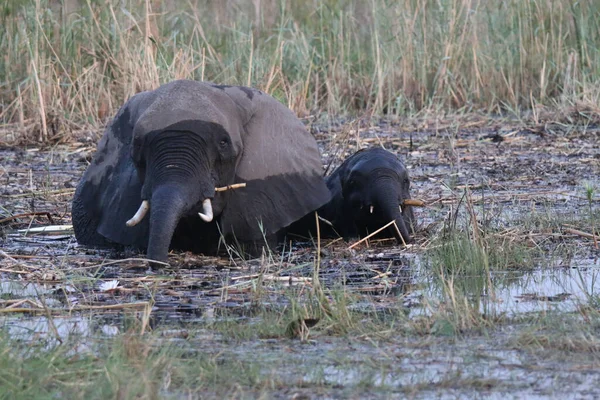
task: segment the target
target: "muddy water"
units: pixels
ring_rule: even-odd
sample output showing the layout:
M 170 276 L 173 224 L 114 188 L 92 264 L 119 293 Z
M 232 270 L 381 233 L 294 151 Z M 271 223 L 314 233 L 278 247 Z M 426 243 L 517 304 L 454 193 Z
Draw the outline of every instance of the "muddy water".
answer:
M 575 312 L 582 305 L 588 304 L 591 296 L 598 296 L 600 292 L 600 263 L 596 260 L 575 260 L 576 267 L 534 271 L 523 276 L 513 284 L 495 293 L 496 300 L 491 302 L 496 312 L 502 312 L 512 315 L 522 313 L 546 311 L 554 311 Z
M 25 232 L 32 227 L 70 224 L 70 198 L 93 150 L 87 142 L 52 149 L 0 150 L 0 219 L 33 212 L 50 212 L 52 220 L 44 215 L 29 215 L 1 223 L 0 248 L 12 258 L 0 258 L 0 308 L 23 307 L 36 311 L 25 314 L 6 312 L 0 316 L 0 326 L 11 336 L 22 340 L 48 338 L 50 346 L 73 337 L 109 337 L 123 331 L 123 311 L 76 311 L 61 316 L 61 310 L 152 301 L 153 328 L 161 329 L 184 323 L 197 327 L 222 318 L 246 320 L 251 316 L 259 272 L 263 274 L 261 303 L 270 307 L 285 307 L 291 294 L 308 290 L 314 270 L 315 252 L 311 245 L 296 244 L 293 249 L 267 259 L 246 261 L 182 253 L 171 255 L 172 269 L 151 270 L 138 260 L 118 261 L 139 254 L 79 248 L 70 231 L 45 234 Z M 323 243 L 320 282 L 327 288 L 344 289 L 361 297 L 353 307 L 360 309 L 406 308 L 415 318 L 427 312 L 424 301 L 442 295 L 427 268 L 426 254 L 430 239 L 448 222 L 461 203 L 464 210 L 464 188 L 468 184 L 481 223 L 498 230 L 522 229 L 528 218 L 550 214 L 563 221 L 590 213 L 584 185 L 600 188 L 600 128 L 589 128 L 538 134 L 523 128 L 488 127 L 457 131 L 440 129 L 411 133 L 391 124 L 383 123 L 315 131 L 327 165 L 334 165 L 357 148 L 381 144 L 399 154 L 410 167 L 414 197 L 428 200 L 430 207 L 415 211 L 421 227 L 415 244 L 404 250 L 391 242 L 379 242 L 347 251 L 348 242 Z M 511 393 L 519 397 L 544 398 L 557 386 L 562 394 L 600 395 L 589 372 L 576 366 L 599 365 L 595 358 L 561 364 L 550 356 L 540 360 L 515 348 L 511 341 L 515 327 L 502 326 L 488 337 L 475 336 L 459 340 L 425 337 L 401 338 L 383 343 L 364 337 L 354 341 L 322 334 L 311 343 L 275 339 L 246 341 L 233 350 L 226 340 L 208 332 L 198 341 L 193 336 L 186 342 L 193 350 L 253 361 L 258 353 L 267 373 L 276 373 L 289 382 L 322 383 L 334 388 L 330 396 L 364 392 L 378 398 L 377 388 L 386 388 L 381 397 L 410 395 L 455 398 L 472 392 L 499 398 Z M 559 228 L 532 227 L 533 242 L 548 256 L 521 270 L 493 271 L 494 290 L 479 299 L 487 313 L 512 317 L 532 313 L 573 312 L 599 294 L 599 253 L 588 238 L 567 234 Z M 56 315 L 50 324 L 43 312 L 48 308 Z M 597 190 L 591 208 L 597 211 Z
M 562 267 L 538 268 L 531 271 L 497 271 L 491 273 L 492 290 L 481 289 L 485 284 L 476 285 L 487 278 L 483 276 L 473 276 L 466 278 L 475 281 L 473 290 L 465 290 L 466 295 L 479 299 L 480 310 L 489 315 L 513 317 L 529 313 L 554 311 L 571 312 L 577 312 L 580 307 L 589 304 L 592 298 L 597 298 L 600 293 L 600 259 L 576 258 L 569 265 Z M 429 273 L 421 268 L 413 280 L 417 289 L 405 295 L 412 315 L 428 315 L 430 310 L 426 310 L 420 307 L 423 299 L 444 297 L 443 292 L 438 283 Z

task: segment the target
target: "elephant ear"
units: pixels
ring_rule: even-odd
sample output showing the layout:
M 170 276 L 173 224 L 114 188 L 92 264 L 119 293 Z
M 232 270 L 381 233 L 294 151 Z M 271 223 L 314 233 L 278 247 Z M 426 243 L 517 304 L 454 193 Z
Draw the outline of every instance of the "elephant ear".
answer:
M 311 212 L 316 210 L 330 199 L 330 193 L 324 181 L 322 164 L 316 141 L 292 112 L 272 97 L 257 90 L 244 87 L 227 87 L 223 89 L 237 104 L 244 123 L 244 132 L 242 133 L 243 153 L 236 170 L 236 182 L 247 182 L 246 188 L 232 190 L 220 220 L 223 234 L 233 234 L 237 239 L 254 241 L 260 240 L 265 236 L 274 234 Z
M 77 232 L 77 225 L 87 225 L 80 227 L 79 231 L 87 231 L 88 241 L 85 235 L 78 235 L 78 240 L 84 244 L 98 244 L 98 234 L 110 242 L 142 248 L 146 248 L 149 225 L 148 217 L 134 227 L 127 227 L 126 222 L 134 215 L 141 203 L 141 183 L 131 156 L 133 126 L 141 105 L 146 102 L 147 91 L 133 97 L 120 109 L 117 115 L 107 128 L 99 144 L 93 160 L 84 175 L 76 193 L 73 205 L 73 222 Z
M 337 219 L 342 210 L 341 208 L 344 202 L 343 191 L 344 170 L 341 166 L 326 178 L 326 184 L 331 194 L 331 200 L 319 209 L 319 216 L 330 222 L 332 222 Z

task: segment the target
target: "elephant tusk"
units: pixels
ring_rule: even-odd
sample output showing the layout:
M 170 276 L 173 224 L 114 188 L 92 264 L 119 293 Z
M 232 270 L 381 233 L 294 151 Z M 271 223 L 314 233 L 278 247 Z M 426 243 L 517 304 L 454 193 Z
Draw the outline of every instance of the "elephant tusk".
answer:
M 202 202 L 203 212 L 199 212 L 198 214 L 200 218 L 206 222 L 211 222 L 213 219 L 213 212 L 212 207 L 211 200 L 207 198 Z
M 136 225 L 143 220 L 143 219 L 147 213 L 150 207 L 148 200 L 143 200 L 138 210 L 133 217 L 126 222 L 126 226 L 131 227 L 135 226 Z
M 370 214 L 372 214 L 374 210 L 374 206 L 372 205 L 371 204 L 369 211 Z

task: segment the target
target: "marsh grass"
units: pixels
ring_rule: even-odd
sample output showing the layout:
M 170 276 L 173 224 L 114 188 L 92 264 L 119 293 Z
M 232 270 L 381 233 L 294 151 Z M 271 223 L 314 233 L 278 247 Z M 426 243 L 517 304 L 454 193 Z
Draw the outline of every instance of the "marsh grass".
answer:
M 489 328 L 502 319 L 495 306 L 496 298 L 496 291 L 513 283 L 516 275 L 532 270 L 536 265 L 536 258 L 542 254 L 540 250 L 522 241 L 522 230 L 500 229 L 499 215 L 493 207 L 475 207 L 468 187 L 457 207 L 448 217 L 441 232 L 433 238 L 424 255 L 433 286 L 429 290 L 430 295 L 426 302 L 431 318 L 420 328 L 442 335 L 452 335 L 471 330 Z
M 476 205 L 467 186 L 460 200 L 448 215 L 440 231 L 430 239 L 424 251 L 424 260 L 430 278 L 427 297 L 424 302 L 428 310 L 428 317 L 419 319 L 420 325 L 415 325 L 417 332 L 450 335 L 493 327 L 496 322 L 507 322 L 507 318 L 496 304 L 503 301 L 501 294 L 499 298 L 495 295 L 510 286 L 519 285 L 519 278 L 531 271 L 562 266 L 570 266 L 572 260 L 578 257 L 589 258 L 595 243 L 595 222 L 599 216 L 594 204 L 593 191 L 588 185 L 580 200 L 587 200 L 587 206 L 580 211 L 574 207 L 557 208 L 555 203 L 541 203 L 537 201 L 519 206 L 524 208 L 500 208 L 489 202 Z M 581 307 L 597 307 L 598 295 L 584 290 L 586 298 Z M 594 279 L 594 274 L 586 278 L 580 273 L 580 288 L 586 288 L 585 279 Z M 573 246 L 573 239 L 589 243 L 589 246 Z
M 563 353 L 584 353 L 588 355 L 600 355 L 600 339 L 598 332 L 600 325 L 600 315 L 597 309 L 582 305 L 579 313 L 568 314 L 557 312 L 551 312 L 523 317 L 521 328 L 512 340 L 514 346 L 534 352 L 542 350 L 546 350 L 559 359 Z
M 281 299 L 278 305 L 266 305 L 257 303 L 255 307 L 247 313 L 246 317 L 220 318 L 207 324 L 207 329 L 218 333 L 224 340 L 235 341 L 277 338 L 297 339 L 304 342 L 310 339 L 319 340 L 323 335 L 337 337 L 375 336 L 384 338 L 410 330 L 410 323 L 401 303 L 395 308 L 378 311 L 374 304 L 368 306 L 372 301 L 371 297 L 358 295 L 342 288 L 326 289 L 317 295 L 311 291 L 288 289 L 285 294 L 285 300 Z
M 158 398 L 172 394 L 236 397 L 255 397 L 261 393 L 297 385 L 321 388 L 329 385 L 311 365 L 320 363 L 313 359 L 308 366 L 288 365 L 284 352 L 275 359 L 252 353 L 252 346 L 260 346 L 264 339 L 276 339 L 277 346 L 292 347 L 306 342 L 308 336 L 289 335 L 286 331 L 292 321 L 317 315 L 323 306 L 309 297 L 309 302 L 291 301 L 288 307 L 262 307 L 246 318 L 221 316 L 212 320 L 154 330 L 144 329 L 147 324 L 143 315 L 138 314 L 124 315 L 120 325 L 124 332 L 108 337 L 96 336 L 91 331 L 83 335 L 62 333 L 63 341 L 50 333 L 35 339 L 29 336 L 18 338 L 0 334 L 0 398 L 46 398 L 50 397 L 73 398 Z M 397 315 L 354 311 L 349 308 L 359 300 L 341 291 L 328 293 L 328 312 L 311 331 L 312 347 L 324 337 L 341 336 L 383 339 L 396 337 Z M 376 365 L 369 365 L 367 370 L 372 374 L 349 386 L 385 388 L 373 382 L 378 372 Z M 354 363 L 339 368 L 354 369 Z M 180 336 L 172 330 L 186 332 Z M 306 375 L 296 375 L 304 370 Z M 291 376 L 285 374 L 289 369 Z
M 585 196 L 588 202 L 589 223 L 590 225 L 594 246 L 598 249 L 598 243 L 596 235 L 596 221 L 593 204 L 594 199 L 594 195 L 596 191 L 596 189 L 594 185 L 588 182 L 584 186 L 585 192 Z
M 133 94 L 179 77 L 256 86 L 272 94 L 302 116 L 323 112 L 338 114 L 342 113 L 412 115 L 427 110 L 444 114 L 450 110 L 521 114 L 522 109 L 532 110 L 531 117 L 539 123 L 541 107 L 575 107 L 580 111 L 597 113 L 600 69 L 600 3 L 596 0 L 579 1 L 571 4 L 556 0 L 494 3 L 474 0 L 456 0 L 436 3 L 425 0 L 383 1 L 271 1 L 249 2 L 237 0 L 214 1 L 92 0 L 76 1 L 28 0 L 4 2 L 0 9 L 0 41 L 1 123 L 9 125 L 2 131 L 3 142 L 38 141 L 63 142 L 99 129 L 123 102 Z
M 62 344 L 49 347 L 40 341 L 22 342 L 6 336 L 0 336 L 0 398 L 142 398 L 185 397 L 244 398 L 270 397 L 302 388 L 314 393 L 323 393 L 335 388 L 352 397 L 377 393 L 389 396 L 390 390 L 401 390 L 413 394 L 438 389 L 488 389 L 503 384 L 502 378 L 475 376 L 457 369 L 445 373 L 438 370 L 453 354 L 443 347 L 455 343 L 454 338 L 433 338 L 410 341 L 402 340 L 393 326 L 379 335 L 375 332 L 357 336 L 349 348 L 346 340 L 326 339 L 321 349 L 318 342 L 323 339 L 318 336 L 309 343 L 288 340 L 278 341 L 256 341 L 254 337 L 211 337 L 212 328 L 203 326 L 198 330 L 188 326 L 186 339 L 170 337 L 165 332 L 157 331 L 139 335 L 139 326 L 109 338 L 88 337 L 80 339 L 70 338 Z M 554 362 L 565 362 L 566 368 L 593 368 L 597 363 L 599 351 L 597 310 L 586 315 L 557 313 L 523 316 L 512 324 L 517 328 L 509 337 L 497 332 L 492 333 L 499 343 L 489 345 L 495 355 L 499 349 L 531 354 L 535 361 L 522 361 L 525 369 Z M 414 372 L 414 385 L 398 384 L 398 358 L 410 363 L 412 357 L 428 360 L 420 369 L 424 369 L 425 377 Z M 467 358 L 459 363 L 469 365 L 477 355 L 486 354 L 478 343 L 479 350 L 465 355 L 459 348 L 454 356 Z M 442 358 L 431 358 L 431 352 L 439 348 Z M 442 379 L 431 380 L 430 373 L 439 373 Z M 434 369 L 427 369 L 430 361 Z
M 579 207 L 569 206 L 562 209 L 549 202 L 536 205 L 532 203 L 529 212 L 524 212 L 519 215 L 515 214 L 511 218 L 511 225 L 518 226 L 521 243 L 530 246 L 533 254 L 543 254 L 546 259 L 546 265 L 554 265 L 561 259 L 569 259 L 581 255 L 586 255 L 591 247 L 596 247 L 597 238 L 600 233 L 596 222 L 600 216 L 600 210 L 595 204 L 596 200 L 591 192 L 584 190 L 581 200 L 585 199 L 587 203 Z M 578 238 L 584 246 L 573 246 L 570 239 L 574 237 Z M 580 234 L 573 234 L 573 230 Z
M 19 344 L 4 336 L 0 341 L 0 398 L 47 398 L 56 396 L 66 398 L 160 398 L 161 394 L 174 393 L 184 390 L 188 393 L 197 392 L 230 395 L 237 390 L 259 390 L 263 387 L 272 387 L 274 383 L 268 374 L 260 374 L 261 368 L 256 363 L 220 358 L 218 354 L 204 354 L 190 349 L 175 342 L 163 339 L 159 335 L 139 336 L 137 329 L 104 341 L 88 338 L 83 346 L 80 342 L 72 341 L 50 348 L 44 348 L 35 344 Z

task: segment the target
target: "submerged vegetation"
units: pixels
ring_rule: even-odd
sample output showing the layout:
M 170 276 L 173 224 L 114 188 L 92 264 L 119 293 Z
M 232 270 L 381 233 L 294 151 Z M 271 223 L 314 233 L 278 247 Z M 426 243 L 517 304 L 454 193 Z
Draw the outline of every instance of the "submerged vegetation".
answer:
M 138 91 L 154 88 L 171 79 L 186 78 L 256 86 L 274 95 L 302 116 L 319 112 L 404 115 L 427 111 L 443 113 L 453 110 L 519 114 L 528 108 L 534 121 L 543 118 L 543 106 L 577 108 L 576 119 L 589 118 L 589 110 L 597 110 L 600 88 L 600 1 L 565 2 L 560 0 L 495 2 L 472 0 L 433 1 L 425 0 L 388 1 L 384 0 L 305 1 L 279 0 L 248 1 L 232 0 L 220 1 L 86 0 L 6 0 L 0 3 L 0 42 L 1 122 L 13 124 L 5 140 L 18 141 L 26 135 L 45 141 L 68 138 L 87 127 L 99 128 L 126 99 Z

